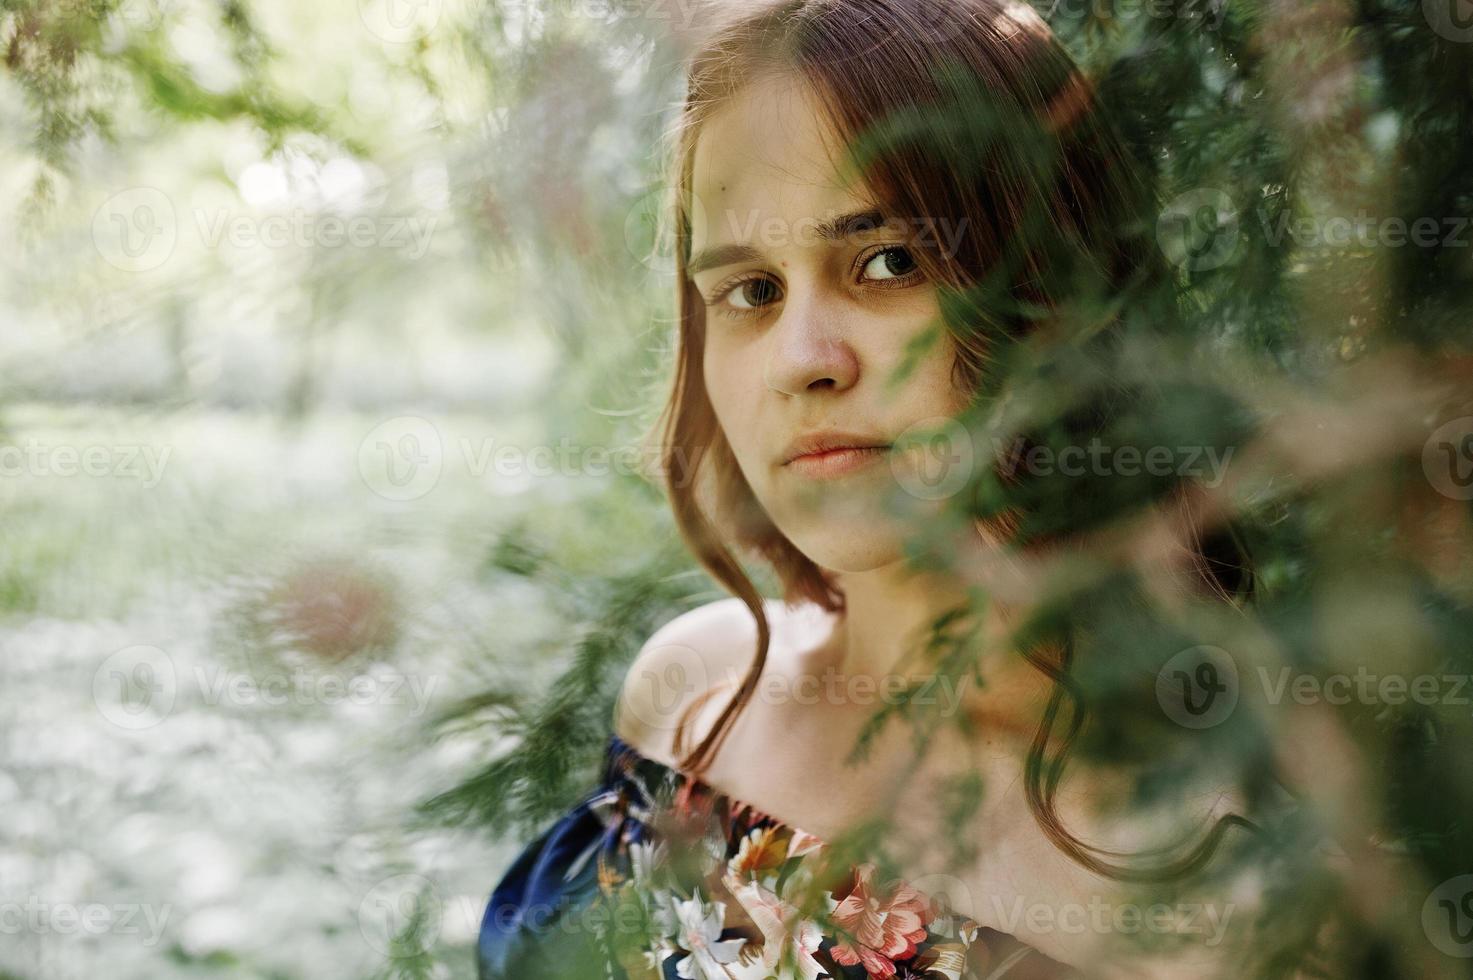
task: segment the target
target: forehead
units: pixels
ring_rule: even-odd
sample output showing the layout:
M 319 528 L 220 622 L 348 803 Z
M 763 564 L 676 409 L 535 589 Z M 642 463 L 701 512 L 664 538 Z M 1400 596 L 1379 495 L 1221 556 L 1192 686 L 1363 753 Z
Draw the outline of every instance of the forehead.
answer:
M 754 82 L 714 114 L 702 127 L 693 152 L 691 182 L 698 204 L 692 208 L 693 245 L 744 240 L 756 221 L 824 219 L 874 203 L 865 185 L 857 179 L 847 185 L 840 169 L 844 143 L 825 117 L 820 103 L 807 85 L 789 75 L 777 75 Z

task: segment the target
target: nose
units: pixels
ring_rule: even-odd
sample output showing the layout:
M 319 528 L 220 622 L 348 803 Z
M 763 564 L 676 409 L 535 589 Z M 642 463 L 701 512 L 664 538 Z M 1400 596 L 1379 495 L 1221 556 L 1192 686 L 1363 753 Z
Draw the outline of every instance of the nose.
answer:
M 821 389 L 843 390 L 854 385 L 859 374 L 859 363 L 855 352 L 844 336 L 841 316 L 836 303 L 809 291 L 805 297 L 790 292 L 784 299 L 782 311 L 769 336 L 772 342 L 766 365 L 766 381 L 769 389 L 790 395 Z

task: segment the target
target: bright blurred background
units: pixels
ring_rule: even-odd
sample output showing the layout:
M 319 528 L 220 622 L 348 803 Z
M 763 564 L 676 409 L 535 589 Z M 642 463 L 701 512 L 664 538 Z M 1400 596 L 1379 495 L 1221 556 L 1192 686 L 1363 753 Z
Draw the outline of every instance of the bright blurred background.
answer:
M 557 554 L 566 580 L 605 578 L 649 563 L 669 524 L 630 444 L 647 417 L 665 338 L 658 315 L 667 294 L 644 201 L 658 182 L 657 136 L 674 84 L 666 25 L 616 12 L 526 3 L 141 0 L 82 3 L 0 5 L 0 223 L 12 237 L 0 262 L 0 418 L 5 446 L 0 527 L 0 889 L 16 926 L 0 938 L 0 976 L 68 977 L 469 975 L 480 912 L 511 847 L 478 832 L 412 827 L 416 806 L 498 748 L 486 730 L 431 731 L 436 715 L 461 696 L 499 684 L 536 699 L 577 650 L 578 631 L 602 606 L 563 580 L 534 579 L 538 549 Z

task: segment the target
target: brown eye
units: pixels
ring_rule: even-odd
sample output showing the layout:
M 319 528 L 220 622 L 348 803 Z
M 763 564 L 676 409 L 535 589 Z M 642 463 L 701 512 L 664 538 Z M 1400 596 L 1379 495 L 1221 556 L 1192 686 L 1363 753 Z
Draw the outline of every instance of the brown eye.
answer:
M 733 288 L 728 295 L 732 306 L 737 309 L 752 310 L 776 301 L 779 294 L 779 288 L 775 282 L 767 278 L 755 278 L 746 280 Z
M 864 266 L 864 278 L 870 281 L 883 281 L 903 278 L 912 274 L 919 268 L 909 250 L 898 246 L 885 249 L 872 257 Z

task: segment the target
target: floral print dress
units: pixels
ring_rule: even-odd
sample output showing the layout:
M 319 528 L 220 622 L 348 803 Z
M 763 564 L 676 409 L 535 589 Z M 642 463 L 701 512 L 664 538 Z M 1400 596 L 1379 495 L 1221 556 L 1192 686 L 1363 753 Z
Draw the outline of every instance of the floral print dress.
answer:
M 600 785 L 523 851 L 491 896 L 480 930 L 478 958 L 480 980 L 575 978 L 587 980 L 973 980 L 1001 975 L 975 921 L 901 881 L 881 883 L 875 865 L 861 862 L 840 870 L 827 860 L 830 844 L 648 757 L 614 735 L 609 740 Z M 1010 963 L 1030 951 L 1024 946 L 1005 959 Z

